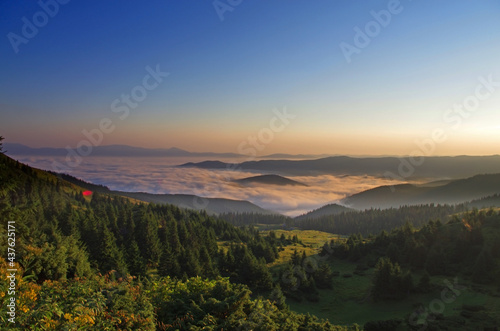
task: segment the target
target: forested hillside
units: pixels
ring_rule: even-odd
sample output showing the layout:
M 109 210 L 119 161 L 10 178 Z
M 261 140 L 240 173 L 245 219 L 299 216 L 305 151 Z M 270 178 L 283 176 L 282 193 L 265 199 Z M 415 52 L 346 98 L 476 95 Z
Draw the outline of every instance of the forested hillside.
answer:
M 288 329 L 338 329 L 328 323 L 291 312 L 284 307 L 278 308 L 274 302 L 280 301 L 281 291 L 271 292 L 275 286 L 266 263 L 272 262 L 278 255 L 278 239 L 260 236 L 257 231 L 237 228 L 222 220 L 201 213 L 180 209 L 174 206 L 139 203 L 114 195 L 89 191 L 52 174 L 28 167 L 0 154 L 0 212 L 4 221 L 0 231 L 0 249 L 8 259 L 0 258 L 4 270 L 9 267 L 16 269 L 15 281 L 2 278 L 0 286 L 3 295 L 0 300 L 3 307 L 15 297 L 15 325 L 8 321 L 12 316 L 2 314 L 2 323 L 12 329 L 139 329 L 144 330 L 203 329 L 281 329 L 284 325 Z M 250 298 L 251 290 L 267 297 L 273 293 L 274 301 Z M 221 240 L 230 244 L 221 249 L 218 244 Z M 14 281 L 13 293 L 8 291 Z
M 449 222 L 430 221 L 417 231 L 410 223 L 389 232 L 384 231 L 369 241 L 358 235 L 352 235 L 343 242 L 331 242 L 324 245 L 321 253 L 335 264 L 339 264 L 339 260 L 355 265 L 354 274 L 362 279 L 371 274 L 371 284 L 364 293 L 371 301 L 389 303 L 394 307 L 403 302 L 415 302 L 413 312 L 408 311 L 398 319 L 370 322 L 365 324 L 365 330 L 388 330 L 411 329 L 428 328 L 432 330 L 492 330 L 500 325 L 500 237 L 500 214 L 492 209 L 485 211 L 475 210 L 458 216 L 454 215 Z M 430 297 L 428 306 L 418 300 L 425 297 Z
M 401 226 L 408 222 L 418 229 L 430 220 L 436 220 L 447 221 L 450 215 L 466 211 L 469 206 L 464 204 L 456 205 L 439 205 L 429 204 L 427 205 L 404 206 L 399 208 L 379 209 L 370 209 L 362 211 L 349 211 L 331 215 L 321 216 L 316 218 L 295 220 L 294 225 L 303 230 L 316 230 L 345 235 L 356 234 L 358 233 L 364 236 L 375 235 L 384 230 L 388 231 Z

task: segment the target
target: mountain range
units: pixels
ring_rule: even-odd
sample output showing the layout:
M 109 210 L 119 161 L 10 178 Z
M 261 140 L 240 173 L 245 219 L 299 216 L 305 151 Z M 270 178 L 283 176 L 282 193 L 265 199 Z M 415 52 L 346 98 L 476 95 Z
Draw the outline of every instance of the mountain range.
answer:
M 243 171 L 257 171 L 285 175 L 318 175 L 322 174 L 341 175 L 367 175 L 398 179 L 431 178 L 436 179 L 440 178 L 453 179 L 469 177 L 482 173 L 487 174 L 500 173 L 500 155 L 487 156 L 424 157 L 418 161 L 420 165 L 413 166 L 407 158 L 389 157 L 362 157 L 336 156 L 310 160 L 267 160 L 249 161 L 236 164 L 232 164 L 219 161 L 205 161 L 197 163 L 190 162 L 178 166 L 180 167 L 191 167 L 207 169 L 237 169 Z
M 182 149 L 174 147 L 170 148 L 155 148 L 155 149 L 115 144 L 117 145 L 101 145 L 92 147 L 92 156 L 138 157 L 202 157 L 225 158 L 241 158 L 249 156 L 235 153 L 197 152 L 192 152 Z M 7 152 L 6 154 L 10 155 L 55 156 L 66 156 L 69 151 L 65 148 L 56 148 L 48 147 L 34 148 L 18 143 L 4 143 L 4 148 Z M 266 159 L 272 158 L 281 159 L 312 159 L 327 156 L 324 154 L 320 155 L 288 154 L 281 153 L 279 154 L 273 154 L 256 157 Z
M 433 178 L 425 184 L 402 184 L 378 187 L 349 196 L 337 203 L 358 210 L 373 208 L 386 208 L 429 203 L 450 204 L 461 203 L 500 194 L 500 155 L 486 156 L 425 157 L 420 166 L 414 168 L 410 178 Z M 186 163 L 178 167 L 191 167 L 207 169 L 234 169 L 260 172 L 265 174 L 236 180 L 238 184 L 295 185 L 305 185 L 280 175 L 309 175 L 330 174 L 340 176 L 360 175 L 387 176 L 387 171 L 399 175 L 404 159 L 393 157 L 367 157 L 359 158 L 344 156 L 335 156 L 313 160 L 270 160 L 250 161 L 234 164 L 217 161 L 207 161 L 196 163 Z M 203 209 L 212 214 L 233 212 L 271 214 L 272 212 L 248 201 L 214 198 L 202 198 L 194 195 L 176 194 L 153 194 L 141 192 L 125 192 L 113 191 L 112 193 L 130 197 L 135 199 L 149 202 L 174 204 L 178 206 L 198 210 Z M 202 156 L 206 153 L 193 153 L 176 148 L 164 149 L 149 149 L 120 145 L 96 146 L 92 155 L 105 156 Z M 67 150 L 59 148 L 42 148 L 34 149 L 23 145 L 10 143 L 3 146 L 10 154 L 29 155 L 65 155 Z M 313 217 L 337 212 L 342 209 L 335 205 L 327 205 L 304 217 Z M 112 192 L 107 188 L 80 181 L 80 185 L 88 187 L 92 190 Z M 480 203 L 492 202 L 497 206 L 498 197 Z M 67 175 L 69 181 L 79 181 Z M 228 156 L 234 156 L 237 154 L 222 154 Z M 207 153 L 212 156 L 219 154 Z
M 221 153 L 205 152 L 199 153 L 195 152 L 191 152 L 181 149 L 175 147 L 166 149 L 153 149 L 123 145 L 104 145 L 102 146 L 94 146 L 92 149 L 92 156 L 105 156 L 128 157 L 241 157 L 241 155 L 234 153 Z M 5 143 L 4 148 L 9 155 L 26 155 L 49 156 L 66 156 L 68 152 L 67 148 L 53 148 L 49 147 L 39 148 L 32 148 L 25 145 L 14 143 Z

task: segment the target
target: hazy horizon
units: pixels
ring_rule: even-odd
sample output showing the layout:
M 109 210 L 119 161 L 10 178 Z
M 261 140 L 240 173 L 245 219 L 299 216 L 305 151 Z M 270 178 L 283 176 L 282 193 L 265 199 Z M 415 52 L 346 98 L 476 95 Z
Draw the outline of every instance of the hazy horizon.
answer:
M 174 149 L 179 149 L 186 152 L 204 154 L 202 153 L 225 154 L 236 154 L 240 155 L 234 160 L 239 162 L 253 159 L 266 158 L 270 156 L 282 154 L 286 156 L 277 158 L 279 159 L 287 159 L 287 156 L 308 156 L 302 159 L 310 159 L 316 157 L 321 157 L 343 156 L 359 158 L 382 157 L 391 157 L 402 158 L 411 157 L 413 154 L 339 154 L 323 152 L 324 153 L 291 153 L 284 151 L 277 151 L 273 153 L 266 153 L 258 154 L 255 156 L 251 155 L 239 154 L 235 151 L 225 150 L 217 151 L 211 149 L 203 150 L 189 150 L 176 146 L 156 147 L 154 148 L 134 145 L 122 144 L 116 143 L 118 144 L 109 144 L 97 145 L 101 147 L 124 146 L 128 147 L 150 149 L 152 150 L 157 149 L 163 150 Z M 441 154 L 423 155 L 421 156 L 438 157 L 478 156 L 495 156 L 500 155 L 499 152 L 492 154 Z M 13 142 L 6 139 L 5 145 L 14 144 L 18 144 L 35 149 L 47 148 L 52 149 L 65 149 L 69 146 L 60 145 L 44 146 L 35 147 L 17 142 Z M 6 154 L 14 156 L 27 155 L 40 156 L 35 154 L 21 154 L 11 153 L 7 150 Z M 216 160 L 214 159 L 209 159 L 209 156 L 198 156 L 199 161 L 210 160 Z M 104 155 L 92 155 L 92 153 L 88 156 L 95 157 L 107 157 Z M 76 151 L 76 148 L 69 147 L 69 149 Z M 223 161 L 231 162 L 231 158 Z M 128 155 L 131 157 L 139 157 L 141 156 Z M 293 158 L 293 160 L 298 160 L 302 158 Z M 164 156 L 171 158 L 177 156 Z M 221 158 L 228 158 L 226 157 L 218 157 Z

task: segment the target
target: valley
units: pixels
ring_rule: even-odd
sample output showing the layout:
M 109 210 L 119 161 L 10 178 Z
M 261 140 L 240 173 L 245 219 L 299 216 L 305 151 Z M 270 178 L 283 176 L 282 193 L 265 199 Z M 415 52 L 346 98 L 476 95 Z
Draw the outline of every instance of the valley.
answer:
M 103 305 L 101 312 L 84 310 L 92 303 L 82 303 L 81 320 L 74 320 L 72 325 L 86 325 L 84 317 L 104 327 L 103 315 L 126 328 L 152 322 L 146 302 L 156 305 L 156 323 L 186 323 L 183 316 L 203 320 L 211 316 L 214 308 L 200 300 L 201 311 L 177 307 L 174 316 L 167 311 L 173 296 L 182 301 L 198 293 L 222 303 L 225 299 L 211 290 L 218 286 L 227 286 L 227 295 L 247 295 L 246 301 L 238 303 L 237 314 L 246 314 L 249 323 L 264 323 L 255 314 L 263 297 L 269 300 L 266 316 L 280 325 L 297 323 L 323 330 L 410 330 L 423 327 L 440 329 L 446 327 L 475 329 L 483 327 L 495 327 L 500 322 L 500 254 L 500 214 L 497 184 L 498 175 L 480 175 L 469 178 L 411 185 L 394 185 L 399 197 L 393 198 L 388 187 L 380 187 L 357 193 L 339 202 L 356 208 L 338 204 L 329 204 L 294 218 L 264 209 L 247 201 L 184 195 L 118 191 L 64 174 L 51 173 L 29 167 L 0 154 L 2 187 L 0 191 L 2 213 L 23 229 L 18 235 L 19 255 L 16 266 L 27 280 L 19 283 L 22 293 L 35 293 L 34 297 L 22 297 L 18 307 L 32 311 L 19 319 L 20 323 L 64 325 L 64 318 L 53 317 L 38 321 L 35 314 L 49 306 L 51 301 L 44 301 L 51 281 L 56 286 L 51 290 L 62 294 L 66 285 L 80 291 L 73 279 L 79 279 L 92 291 L 103 284 L 109 288 L 111 302 L 129 302 L 119 308 Z M 285 177 L 256 176 L 250 185 L 291 185 Z M 210 322 L 219 325 L 239 325 L 234 311 Z M 73 304 L 68 300 L 60 302 L 62 315 L 72 314 Z M 119 316 L 138 309 L 139 313 L 118 322 Z M 138 279 L 127 283 L 120 282 L 127 274 Z M 145 292 L 138 292 L 134 286 L 145 286 Z M 107 274 L 105 280 L 96 276 L 97 272 Z M 133 301 L 122 293 L 135 293 Z M 317 316 L 310 320 L 305 313 Z M 391 205 L 383 205 L 384 201 L 393 201 Z M 47 247 L 46 240 L 55 243 Z

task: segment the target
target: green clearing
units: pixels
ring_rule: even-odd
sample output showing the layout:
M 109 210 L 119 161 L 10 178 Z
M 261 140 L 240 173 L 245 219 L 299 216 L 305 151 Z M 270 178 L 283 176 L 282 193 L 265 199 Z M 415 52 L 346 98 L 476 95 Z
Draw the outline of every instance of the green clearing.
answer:
M 288 262 L 291 258 L 292 254 L 296 249 L 301 255 L 303 251 L 309 256 L 316 255 L 324 243 L 333 240 L 342 240 L 345 236 L 336 235 L 320 231 L 312 230 L 288 230 L 276 229 L 278 230 L 273 230 L 278 238 L 283 234 L 288 238 L 296 235 L 302 243 L 294 243 L 294 244 L 285 246 L 282 251 L 280 251 L 279 257 L 276 261 L 268 265 L 271 267 L 278 267 L 284 263 Z M 269 230 L 261 231 L 263 235 L 269 235 Z
M 320 290 L 320 301 L 316 302 L 286 300 L 292 310 L 303 313 L 308 312 L 322 318 L 326 318 L 335 323 L 345 325 L 356 323 L 362 325 L 369 321 L 393 319 L 397 318 L 407 320 L 412 313 L 422 306 L 429 309 L 434 306 L 438 308 L 444 307 L 443 315 L 448 316 L 457 315 L 464 304 L 469 305 L 481 305 L 489 308 L 491 312 L 500 312 L 500 297 L 495 297 L 479 292 L 468 284 L 464 283 L 467 289 L 461 291 L 460 295 L 452 302 L 441 305 L 441 292 L 445 287 L 443 277 L 433 277 L 431 281 L 437 288 L 433 292 L 424 294 L 414 294 L 405 300 L 373 302 L 369 295 L 373 269 L 369 269 L 364 276 L 354 275 L 350 278 L 336 277 L 334 281 L 333 290 Z M 341 274 L 354 270 L 355 264 L 344 263 L 340 262 L 333 270 L 341 270 Z M 482 288 L 481 292 L 488 289 Z M 453 279 L 447 279 L 453 283 Z
M 443 316 L 459 319 L 463 305 L 485 307 L 490 315 L 500 320 L 500 289 L 495 286 L 481 286 L 462 279 L 458 279 L 458 284 L 465 287 L 455 299 L 444 303 L 442 299 L 442 292 L 446 287 L 445 280 L 454 284 L 454 277 L 436 276 L 431 277 L 431 283 L 434 289 L 429 293 L 421 293 L 411 294 L 408 298 L 401 300 L 374 302 L 370 296 L 374 267 L 366 267 L 365 264 L 372 264 L 368 256 L 357 262 L 336 259 L 328 261 L 330 268 L 339 275 L 333 278 L 333 289 L 319 289 L 320 299 L 317 303 L 304 300 L 300 302 L 290 299 L 286 301 L 291 310 L 301 313 L 307 313 L 328 319 L 334 324 L 349 325 L 356 323 L 361 326 L 370 321 L 397 319 L 408 321 L 411 315 L 423 307 L 429 311 L 442 310 Z M 283 233 L 286 237 L 296 235 L 304 244 L 296 244 L 285 247 L 284 251 L 280 252 L 280 258 L 271 267 L 275 271 L 281 268 L 283 264 L 290 260 L 291 255 L 295 248 L 301 255 L 304 250 L 308 256 L 317 256 L 318 250 L 326 242 L 332 240 L 343 240 L 344 237 L 318 231 L 282 230 L 275 230 L 278 237 Z M 417 284 L 422 272 L 413 272 L 413 283 Z M 363 265 L 365 270 L 360 274 L 355 272 L 358 265 Z M 481 329 L 481 322 L 476 320 L 472 326 Z M 426 318 L 426 313 L 420 315 L 421 324 Z M 399 328 L 406 331 L 406 325 Z

